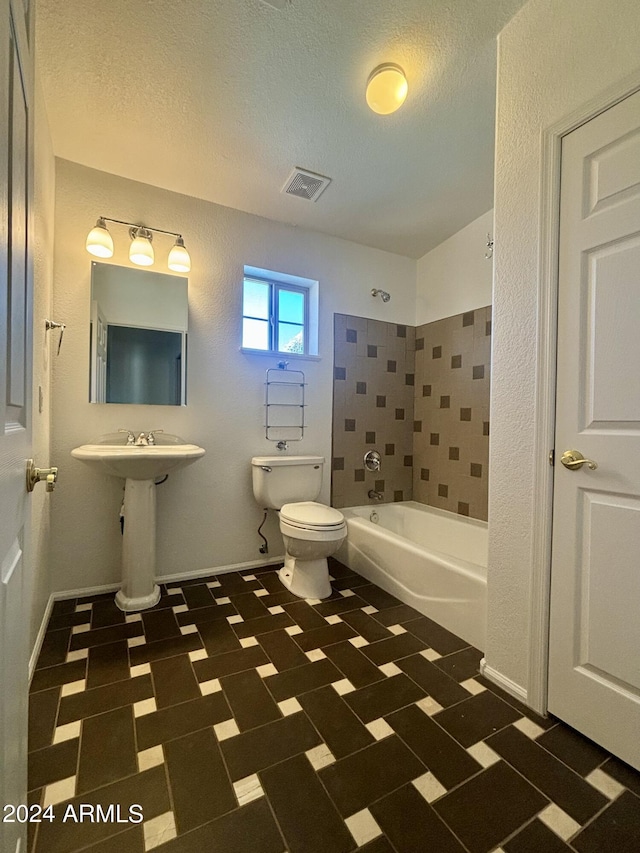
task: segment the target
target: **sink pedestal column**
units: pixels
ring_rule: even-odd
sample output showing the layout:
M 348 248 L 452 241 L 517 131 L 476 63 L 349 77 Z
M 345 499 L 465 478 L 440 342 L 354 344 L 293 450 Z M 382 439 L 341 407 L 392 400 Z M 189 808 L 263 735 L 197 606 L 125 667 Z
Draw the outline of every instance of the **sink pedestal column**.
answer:
M 122 585 L 115 598 L 117 606 L 124 611 L 136 611 L 152 607 L 160 600 L 160 587 L 155 583 L 156 551 L 156 488 L 154 480 L 142 480 L 126 479 L 124 504 L 125 510 L 122 563 L 123 580 Z

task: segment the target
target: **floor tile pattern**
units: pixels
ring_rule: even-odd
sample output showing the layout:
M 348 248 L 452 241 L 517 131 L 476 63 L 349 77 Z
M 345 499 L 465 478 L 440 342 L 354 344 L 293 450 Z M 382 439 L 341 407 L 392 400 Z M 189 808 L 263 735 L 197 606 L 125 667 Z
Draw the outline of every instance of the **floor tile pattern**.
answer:
M 55 821 L 29 825 L 29 853 L 203 853 L 350 853 L 563 853 L 636 853 L 640 848 L 640 774 L 555 719 L 541 718 L 477 674 L 481 652 L 337 562 L 331 561 L 334 594 L 323 602 L 301 601 L 284 589 L 271 567 L 164 585 L 158 606 L 141 614 L 121 614 L 110 595 L 56 602 L 31 687 L 30 721 L 29 802 L 54 807 Z M 78 822 L 61 818 L 81 805 L 109 819 Z M 142 807 L 143 823 L 127 822 L 133 804 Z

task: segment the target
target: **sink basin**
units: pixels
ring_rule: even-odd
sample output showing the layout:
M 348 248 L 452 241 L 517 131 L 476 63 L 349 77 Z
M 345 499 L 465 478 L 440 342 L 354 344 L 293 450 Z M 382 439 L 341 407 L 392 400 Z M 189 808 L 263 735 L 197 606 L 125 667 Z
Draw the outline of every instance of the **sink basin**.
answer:
M 126 437 L 117 432 L 102 437 L 94 443 L 80 446 L 71 451 L 72 456 L 108 474 L 125 479 L 124 518 L 122 564 L 123 582 L 115 598 L 117 606 L 127 612 L 142 610 L 155 606 L 160 598 L 160 589 L 155 580 L 156 528 L 156 479 L 164 476 L 198 460 L 206 451 L 197 445 L 187 443 L 178 437 L 167 434 L 157 434 L 156 445 L 128 445 Z
M 79 446 L 71 452 L 73 457 L 103 469 L 105 473 L 122 478 L 136 480 L 152 480 L 184 467 L 202 457 L 206 452 L 203 448 L 192 444 L 168 444 L 160 446 L 133 446 L 97 443 Z

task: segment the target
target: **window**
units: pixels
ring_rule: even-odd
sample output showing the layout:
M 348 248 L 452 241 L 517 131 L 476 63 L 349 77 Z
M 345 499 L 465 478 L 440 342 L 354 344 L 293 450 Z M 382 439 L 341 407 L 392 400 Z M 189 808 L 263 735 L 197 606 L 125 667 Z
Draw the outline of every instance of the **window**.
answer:
M 243 319 L 242 348 L 270 352 L 306 355 L 310 353 L 309 336 L 309 287 L 274 279 L 260 278 L 245 274 L 243 292 Z

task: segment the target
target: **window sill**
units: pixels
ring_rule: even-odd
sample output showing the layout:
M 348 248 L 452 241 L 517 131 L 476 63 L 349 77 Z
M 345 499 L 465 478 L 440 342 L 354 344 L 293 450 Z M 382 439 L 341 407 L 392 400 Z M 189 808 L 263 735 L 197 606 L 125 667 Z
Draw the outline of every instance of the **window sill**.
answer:
M 287 353 L 272 351 L 252 349 L 250 348 L 240 347 L 240 351 L 244 354 L 261 356 L 282 361 L 320 361 L 321 357 L 318 355 L 294 353 Z

